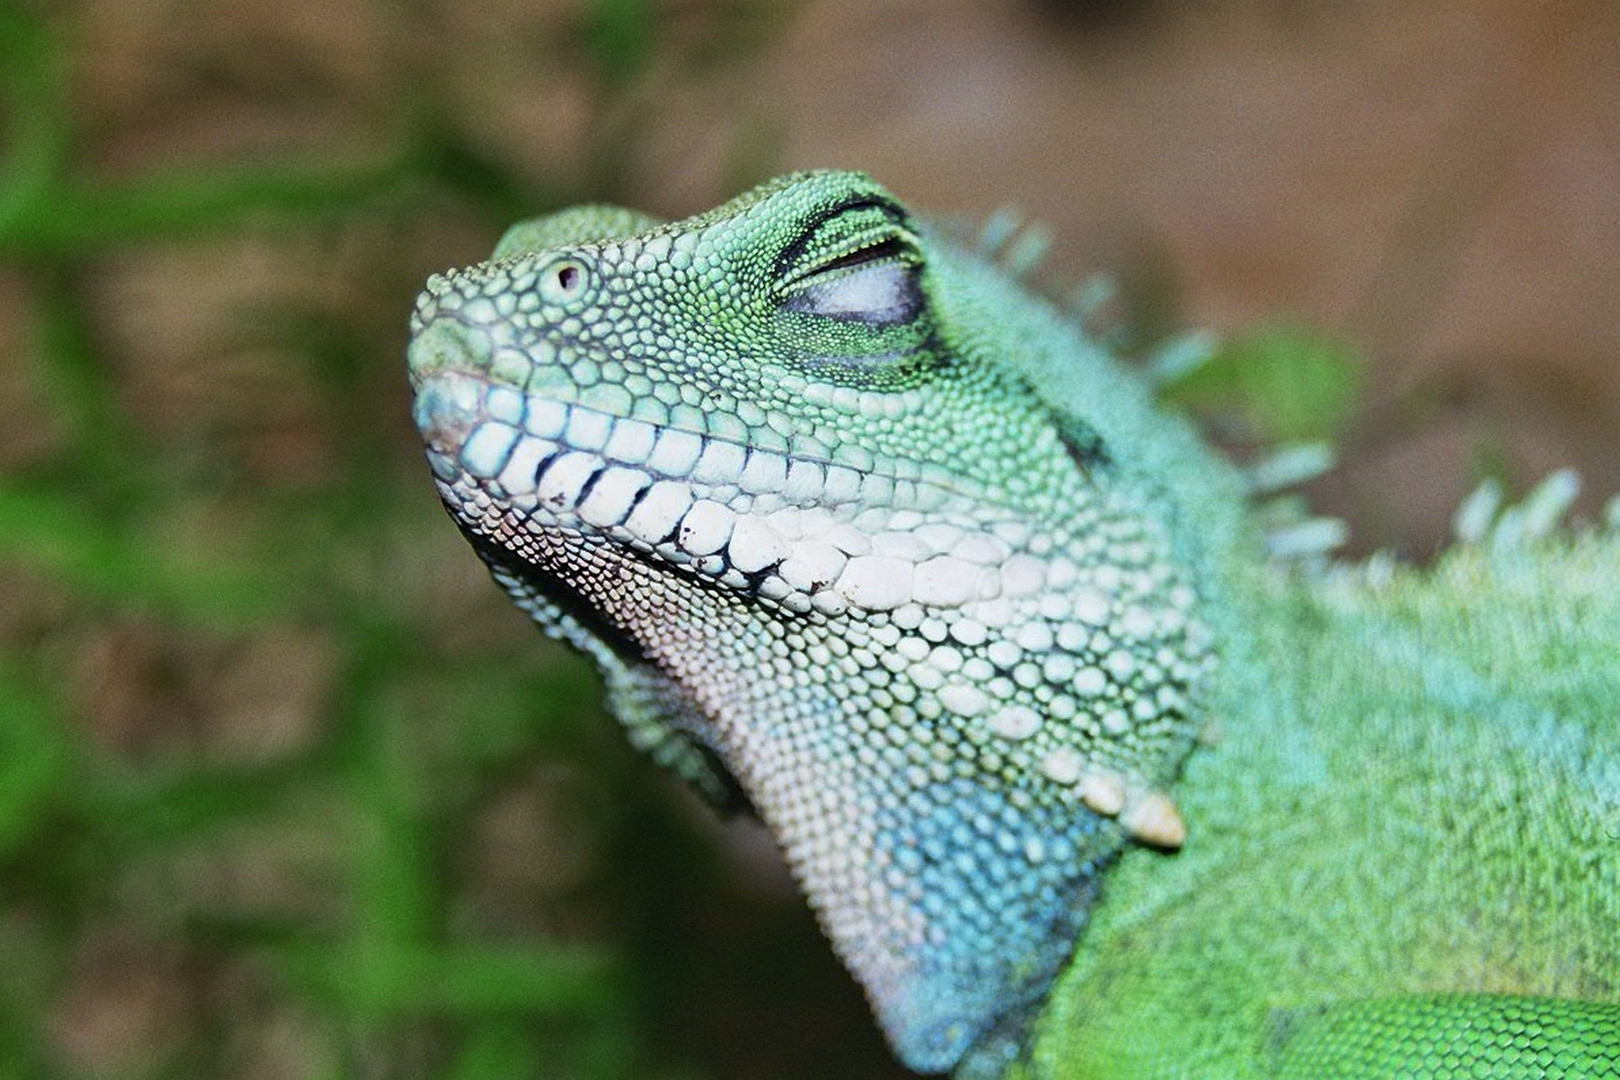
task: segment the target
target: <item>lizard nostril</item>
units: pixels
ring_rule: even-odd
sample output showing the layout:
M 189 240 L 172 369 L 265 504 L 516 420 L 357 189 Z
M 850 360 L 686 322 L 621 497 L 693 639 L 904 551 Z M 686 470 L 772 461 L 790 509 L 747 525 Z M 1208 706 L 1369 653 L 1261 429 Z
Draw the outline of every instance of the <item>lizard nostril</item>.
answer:
M 439 318 L 428 323 L 413 338 L 408 347 L 407 358 L 412 379 L 419 383 L 421 379 L 443 370 L 479 371 L 489 369 L 493 358 L 493 343 L 487 333 L 453 318 Z

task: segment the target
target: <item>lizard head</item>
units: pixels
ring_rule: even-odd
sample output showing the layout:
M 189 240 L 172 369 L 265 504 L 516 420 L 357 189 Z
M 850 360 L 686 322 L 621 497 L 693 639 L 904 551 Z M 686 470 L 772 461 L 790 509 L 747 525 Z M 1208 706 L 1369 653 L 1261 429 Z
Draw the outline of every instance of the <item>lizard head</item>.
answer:
M 1082 419 L 1041 392 L 1035 355 L 1070 331 L 979 263 L 938 244 L 886 190 L 859 173 L 787 176 L 689 220 L 665 224 L 618 208 L 586 207 L 513 227 L 485 264 L 432 277 L 413 315 L 410 368 L 427 455 L 444 502 L 502 584 L 549 630 L 592 654 L 607 676 L 612 704 L 637 741 L 720 802 L 739 789 L 773 829 L 839 951 L 866 988 L 896 1050 L 914 1069 L 942 1072 L 1007 1029 L 1065 960 L 1102 866 L 1130 835 L 1173 848 L 1181 826 L 1163 790 L 1192 740 L 1192 699 L 1208 663 L 1208 645 L 1169 511 L 1110 444 L 1119 391 L 1097 384 L 1098 416 Z
M 615 540 L 800 613 L 863 601 L 893 608 L 914 599 L 916 583 L 890 563 L 885 574 L 803 570 L 790 549 L 800 511 L 814 511 L 815 532 L 864 513 L 873 532 L 952 502 L 1008 504 L 1047 514 L 1074 480 L 1075 459 L 1096 453 L 1095 444 L 1066 447 L 1048 412 L 1020 381 L 995 364 L 969 362 L 941 338 L 923 242 L 907 212 L 873 181 L 849 173 L 787 177 L 695 219 L 664 225 L 626 211 L 588 207 L 517 226 L 499 243 L 492 262 L 432 279 L 417 308 L 409 357 L 430 458 L 440 479 L 478 483 L 507 503 L 533 498 L 535 514 Z

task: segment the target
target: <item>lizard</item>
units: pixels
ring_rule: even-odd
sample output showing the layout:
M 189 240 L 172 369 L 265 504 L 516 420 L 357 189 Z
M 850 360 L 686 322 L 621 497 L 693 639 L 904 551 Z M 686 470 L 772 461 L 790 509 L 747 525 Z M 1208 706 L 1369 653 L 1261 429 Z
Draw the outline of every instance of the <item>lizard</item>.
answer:
M 918 1074 L 994 1077 L 1620 1076 L 1620 540 L 1610 528 L 1460 546 L 1429 571 L 1381 563 L 1302 573 L 1269 556 L 1247 479 L 1070 318 L 858 172 L 786 175 L 703 214 L 671 223 L 619 207 L 583 206 L 512 226 L 486 263 L 431 276 L 413 311 L 408 358 L 416 421 L 440 498 L 493 577 L 544 630 L 594 659 L 628 739 L 723 810 L 753 812 L 764 822 L 900 1061 Z

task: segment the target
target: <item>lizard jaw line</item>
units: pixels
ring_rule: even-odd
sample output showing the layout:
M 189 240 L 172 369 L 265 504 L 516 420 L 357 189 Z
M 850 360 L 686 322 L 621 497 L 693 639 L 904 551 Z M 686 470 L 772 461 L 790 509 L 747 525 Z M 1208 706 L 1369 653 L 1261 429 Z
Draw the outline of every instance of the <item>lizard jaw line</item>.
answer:
M 924 523 L 955 500 L 950 493 L 919 482 L 903 488 L 889 477 L 740 444 L 509 389 L 477 373 L 443 367 L 419 378 L 416 416 L 443 499 L 463 524 L 521 553 L 523 531 L 539 530 L 594 535 L 800 614 L 840 615 L 852 608 L 883 612 L 911 604 L 950 608 L 1032 588 L 1033 560 L 1017 553 L 1028 529 L 1009 521 L 999 531 Z M 491 504 L 509 507 L 505 518 L 492 519 Z

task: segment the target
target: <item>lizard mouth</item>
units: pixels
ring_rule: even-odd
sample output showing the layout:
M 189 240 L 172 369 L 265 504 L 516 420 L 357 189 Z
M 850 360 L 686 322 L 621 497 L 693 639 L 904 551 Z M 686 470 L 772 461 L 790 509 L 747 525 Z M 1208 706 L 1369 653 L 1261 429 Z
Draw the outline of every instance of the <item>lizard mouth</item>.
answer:
M 443 500 L 464 529 L 523 558 L 526 534 L 548 530 L 593 536 L 804 614 L 841 615 L 852 607 L 879 612 L 914 603 L 935 607 L 994 600 L 1029 571 L 1017 553 L 1025 526 L 1008 520 L 999 536 L 981 522 L 952 524 L 953 491 L 921 481 L 905 481 L 831 461 L 776 451 L 517 390 L 480 371 L 481 331 L 452 319 L 437 319 L 424 326 L 410 345 L 415 414 Z

